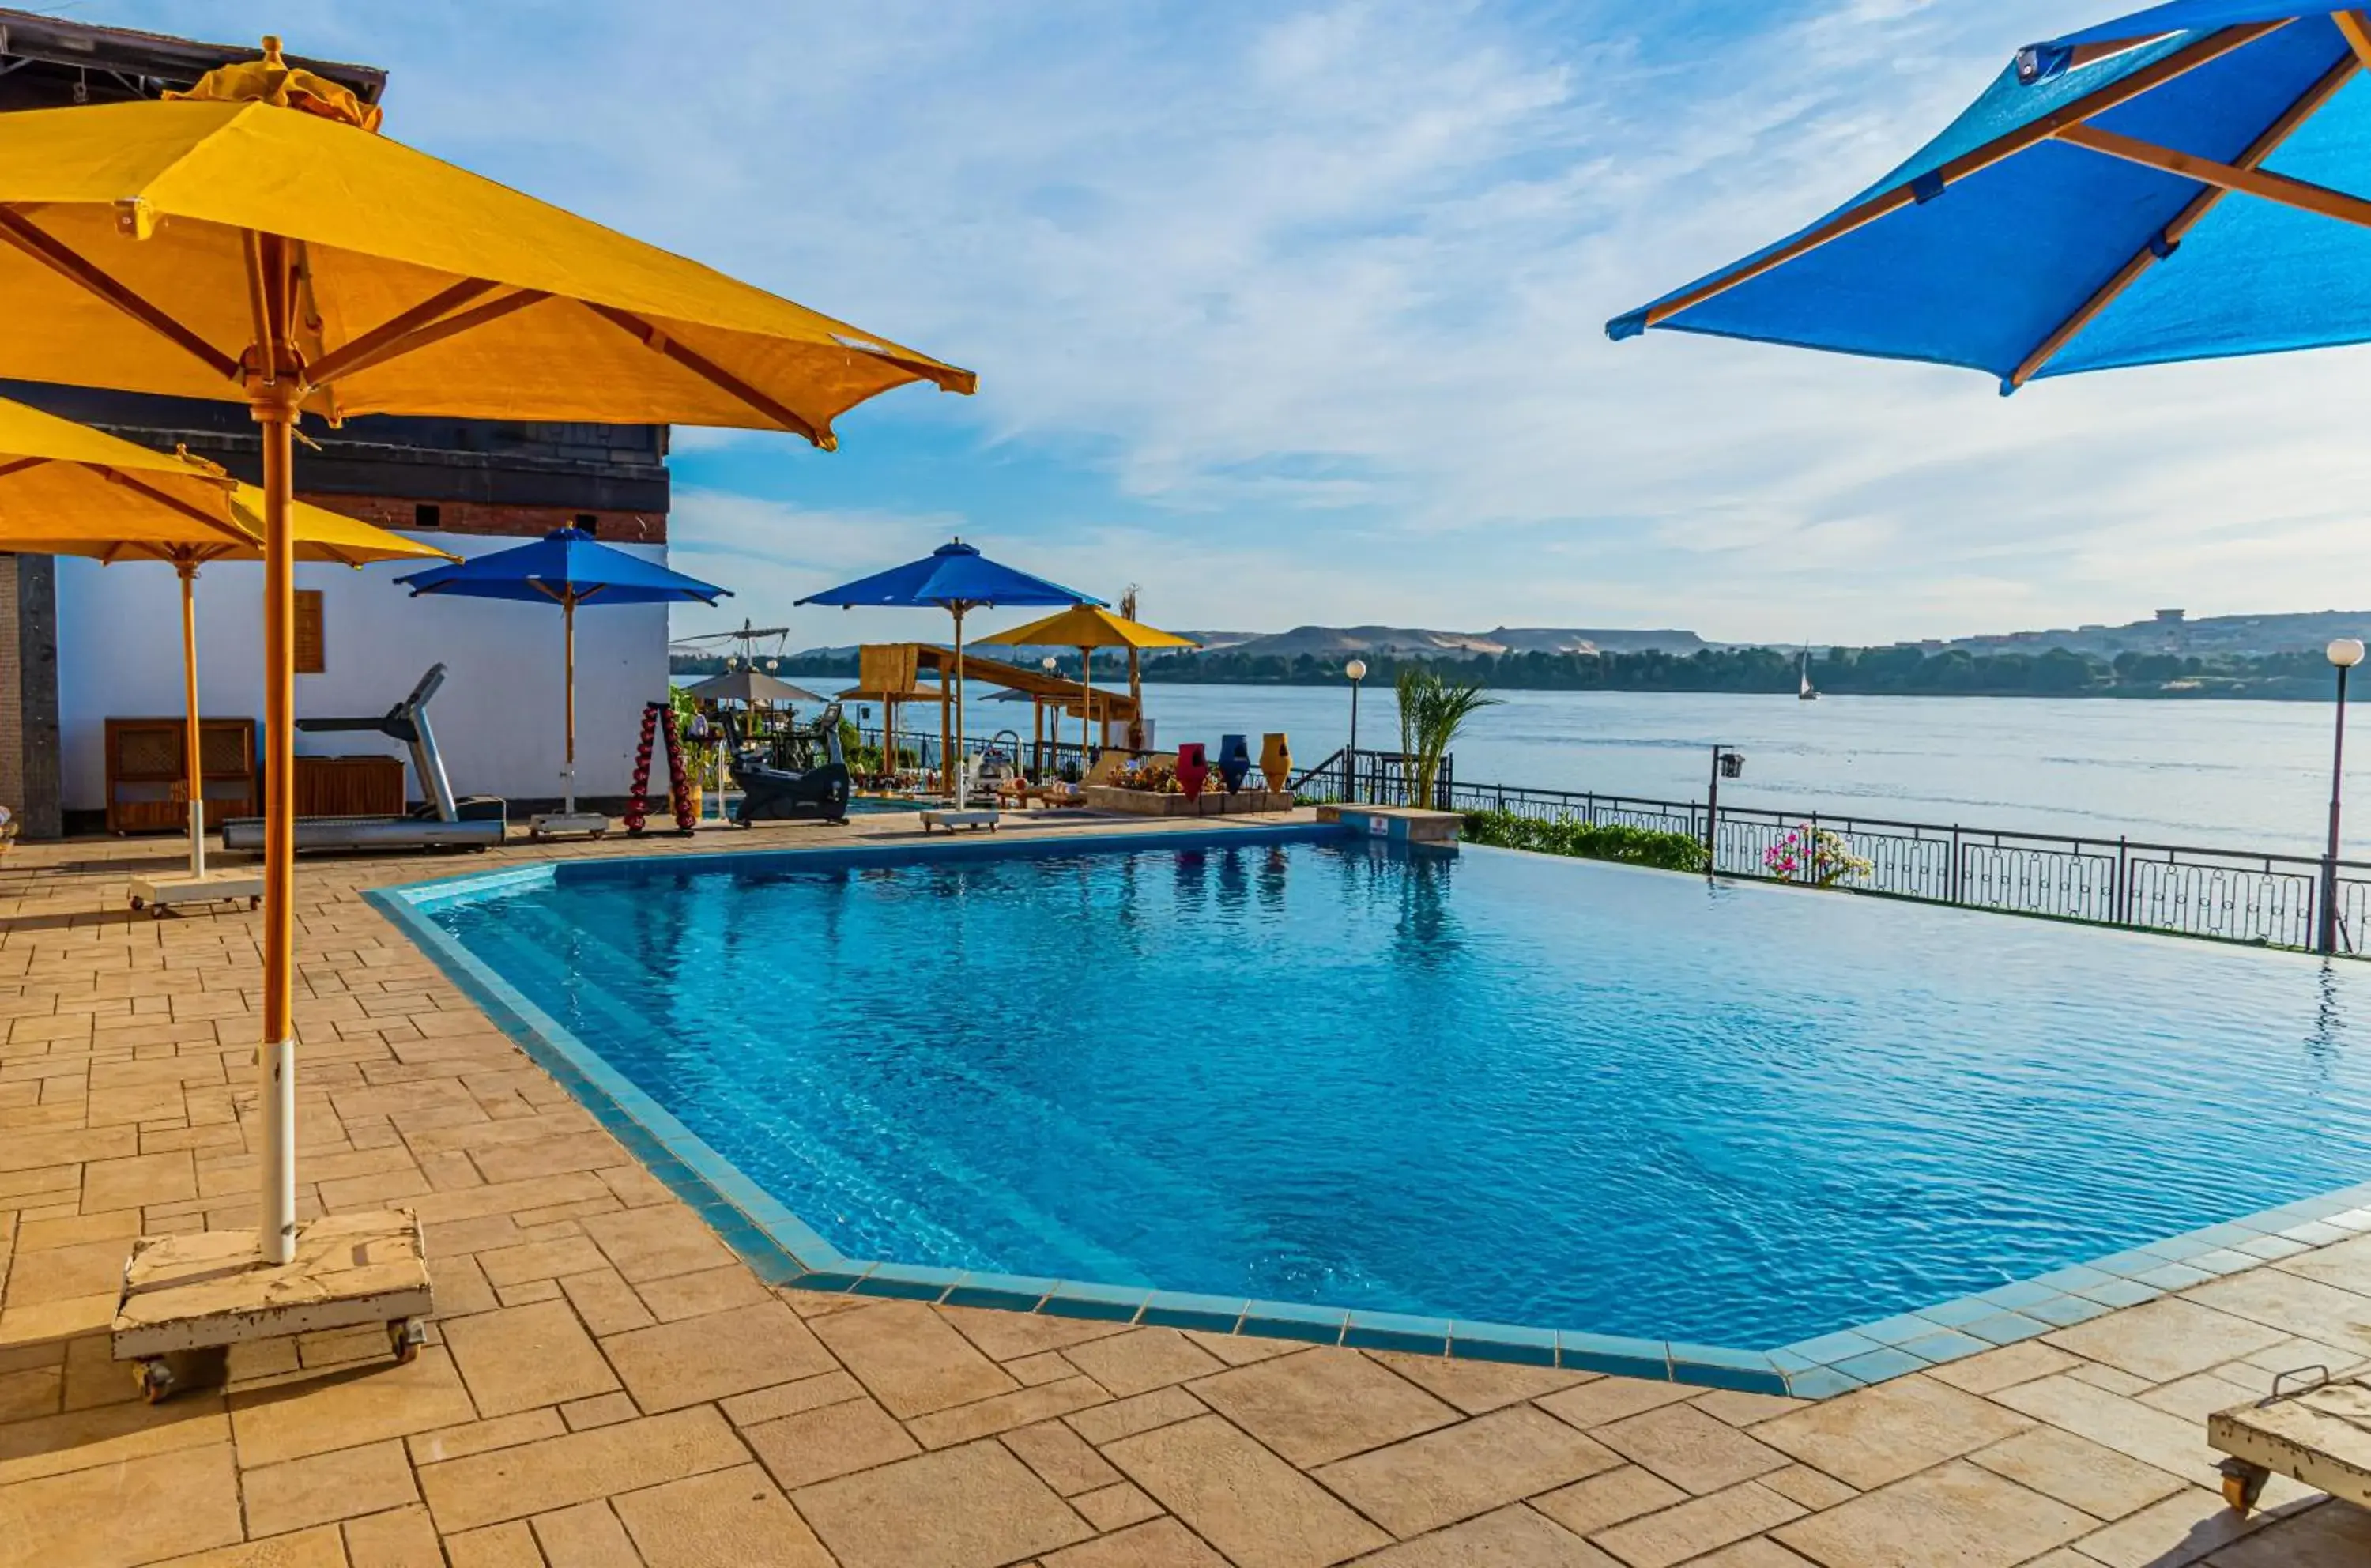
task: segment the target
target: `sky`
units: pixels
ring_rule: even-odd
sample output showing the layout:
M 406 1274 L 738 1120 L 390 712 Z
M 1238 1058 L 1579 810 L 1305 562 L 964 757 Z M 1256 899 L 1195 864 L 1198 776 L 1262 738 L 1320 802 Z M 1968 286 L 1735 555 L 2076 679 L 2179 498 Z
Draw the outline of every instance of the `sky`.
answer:
M 790 647 L 943 634 L 938 619 L 791 607 L 796 597 L 964 536 L 999 559 L 1107 599 L 1140 584 L 1143 618 L 1170 627 L 1259 630 L 1306 625 L 1683 627 L 1721 640 L 1868 643 L 2146 617 L 2351 607 L 2371 602 L 2371 531 L 2362 526 L 2364 350 L 2066 377 L 2002 399 L 1987 376 L 1663 333 L 1615 346 L 1603 320 L 1787 232 L 1863 187 L 1941 127 L 2026 43 L 2131 9 L 2098 0 L 867 0 L 867 4 L 445 0 L 17 0 L 70 17 L 237 41 L 277 29 L 294 51 L 386 66 L 388 134 L 980 374 L 974 398 L 908 387 L 844 415 L 834 455 L 780 434 L 677 432 L 673 563 L 735 590 L 721 610 L 679 614 L 678 636 L 755 619 L 791 628 Z

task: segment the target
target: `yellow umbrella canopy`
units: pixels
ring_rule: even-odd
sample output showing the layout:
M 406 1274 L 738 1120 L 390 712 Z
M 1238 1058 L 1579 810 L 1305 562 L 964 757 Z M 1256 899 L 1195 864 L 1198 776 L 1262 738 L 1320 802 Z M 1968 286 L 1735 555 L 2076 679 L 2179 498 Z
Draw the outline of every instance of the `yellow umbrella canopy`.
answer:
M 376 115 L 322 80 L 286 65 L 269 37 L 261 59 L 212 73 L 183 100 L 20 111 L 0 119 L 0 375 L 248 402 L 261 430 L 264 476 L 266 812 L 261 1071 L 263 1138 L 260 1261 L 284 1264 L 295 1253 L 293 938 L 292 432 L 299 411 L 725 425 L 790 431 L 829 447 L 833 418 L 873 395 L 912 381 L 968 393 L 972 375 L 376 136 Z
M 1079 648 L 1082 654 L 1081 705 L 1081 746 L 1087 745 L 1093 701 L 1091 656 L 1093 649 L 1121 647 L 1141 650 L 1199 647 L 1193 640 L 1147 626 L 1096 605 L 1081 604 L 1034 622 L 978 640 L 983 644 L 1008 646 L 1063 646 Z
M 175 565 L 180 581 L 191 876 L 204 876 L 204 816 L 193 591 L 198 567 L 214 560 L 263 558 L 262 492 L 186 452 L 160 453 L 16 401 L 0 398 L 0 550 L 86 557 L 107 562 L 150 558 Z M 297 559 L 360 566 L 375 560 L 451 559 L 446 552 L 322 508 L 297 502 L 290 509 Z

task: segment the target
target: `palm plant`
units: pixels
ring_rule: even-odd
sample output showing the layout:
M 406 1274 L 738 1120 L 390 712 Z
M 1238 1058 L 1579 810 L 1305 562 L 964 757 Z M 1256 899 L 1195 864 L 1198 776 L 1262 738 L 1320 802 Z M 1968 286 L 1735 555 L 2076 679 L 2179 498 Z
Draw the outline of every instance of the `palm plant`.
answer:
M 1461 677 L 1450 680 L 1427 666 L 1403 666 L 1396 674 L 1395 688 L 1403 753 L 1411 805 L 1432 805 L 1440 766 L 1465 721 L 1480 709 L 1501 703 L 1477 685 Z

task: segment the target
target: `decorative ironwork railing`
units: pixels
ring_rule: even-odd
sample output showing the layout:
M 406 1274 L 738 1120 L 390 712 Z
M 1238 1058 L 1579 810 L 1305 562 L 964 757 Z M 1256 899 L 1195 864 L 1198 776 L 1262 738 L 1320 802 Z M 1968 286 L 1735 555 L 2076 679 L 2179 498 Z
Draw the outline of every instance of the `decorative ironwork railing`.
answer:
M 2230 849 L 1724 805 L 1708 827 L 1705 803 L 1458 781 L 1445 760 L 1432 803 L 1439 810 L 1504 812 L 1528 817 L 1679 833 L 1709 844 L 1718 874 L 1774 881 L 1791 880 L 1772 869 L 1773 851 L 1793 849 L 1799 865 L 1809 838 L 1832 834 L 1833 847 L 1859 862 L 1829 884 L 1846 891 L 1987 910 L 2288 948 L 2318 948 L 2326 882 L 2335 887 L 2335 951 L 2353 955 L 2371 947 L 2371 863 Z M 1405 760 L 1396 754 L 1360 752 L 1350 757 L 1338 752 L 1296 778 L 1294 789 L 1304 800 L 1406 804 Z

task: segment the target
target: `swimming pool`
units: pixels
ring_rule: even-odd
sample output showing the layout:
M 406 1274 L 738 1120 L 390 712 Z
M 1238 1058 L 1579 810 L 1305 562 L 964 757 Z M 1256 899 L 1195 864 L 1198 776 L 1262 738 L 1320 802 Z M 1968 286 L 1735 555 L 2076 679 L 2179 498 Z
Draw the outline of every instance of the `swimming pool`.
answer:
M 731 1170 L 716 1189 L 744 1211 L 791 1212 L 842 1255 L 902 1263 L 917 1295 L 972 1274 L 1203 1299 L 1213 1320 L 1251 1303 L 1291 1303 L 1396 1326 L 1477 1321 L 1758 1352 L 1809 1346 L 1778 1366 L 1845 1365 L 1861 1378 L 2004 1342 L 2272 1255 L 2265 1242 L 2305 1209 L 2145 1252 L 2120 1251 L 2337 1189 L 2371 1170 L 2371 1076 L 2347 1041 L 2354 974 L 2295 956 L 1498 851 L 1406 852 L 1323 829 L 1233 829 L 1197 835 L 575 862 L 427 885 L 387 902 L 499 1011 L 591 1074 L 579 1091 L 649 1101 Z

